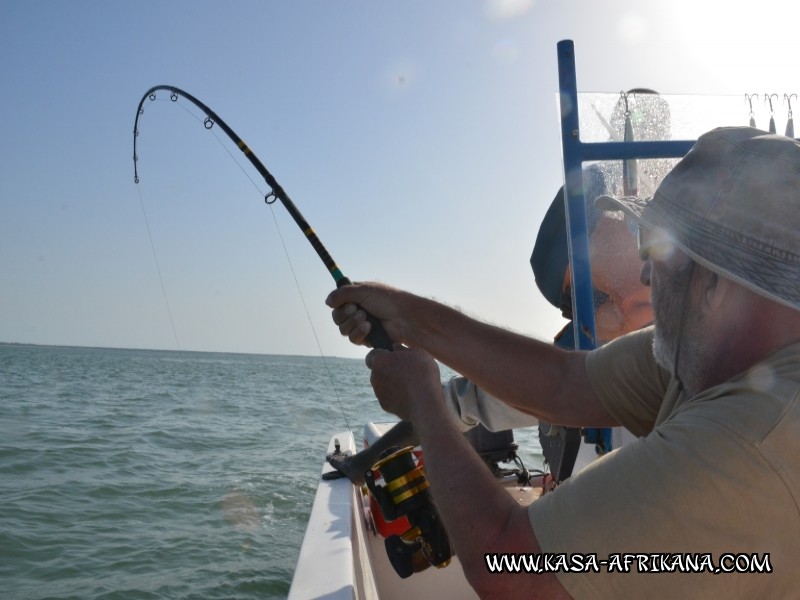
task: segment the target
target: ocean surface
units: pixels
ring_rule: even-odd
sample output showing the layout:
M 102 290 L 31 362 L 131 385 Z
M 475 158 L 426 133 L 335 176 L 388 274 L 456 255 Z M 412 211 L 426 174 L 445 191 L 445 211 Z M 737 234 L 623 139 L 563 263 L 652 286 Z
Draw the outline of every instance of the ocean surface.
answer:
M 394 420 L 381 411 L 368 383 L 368 371 L 360 359 L 30 346 L 0 344 L 0 598 L 18 600 L 54 598 L 105 599 L 144 598 L 175 599 L 286 598 L 331 434 L 347 429 L 346 420 L 359 438 L 364 422 Z M 527 468 L 542 468 L 534 429 L 515 432 Z

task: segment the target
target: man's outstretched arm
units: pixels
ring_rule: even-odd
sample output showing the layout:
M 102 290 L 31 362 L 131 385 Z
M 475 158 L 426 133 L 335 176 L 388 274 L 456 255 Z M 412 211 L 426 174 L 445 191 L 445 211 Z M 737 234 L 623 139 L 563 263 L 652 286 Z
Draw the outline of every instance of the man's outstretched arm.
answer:
M 364 344 L 370 327 L 360 306 L 377 317 L 393 341 L 424 350 L 494 396 L 522 411 L 549 422 L 573 426 L 613 426 L 617 424 L 596 396 L 586 376 L 584 365 L 585 353 L 565 351 L 543 342 L 475 320 L 448 306 L 396 289 L 377 284 L 356 284 L 339 288 L 330 294 L 326 303 L 333 308 L 333 317 L 341 332 L 355 343 Z

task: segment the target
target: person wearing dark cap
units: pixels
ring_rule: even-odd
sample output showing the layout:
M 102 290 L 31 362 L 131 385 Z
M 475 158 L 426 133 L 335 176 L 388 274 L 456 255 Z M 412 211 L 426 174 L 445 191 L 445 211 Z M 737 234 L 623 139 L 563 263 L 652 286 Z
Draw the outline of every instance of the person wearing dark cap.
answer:
M 636 246 L 636 238 L 619 212 L 615 210 L 603 210 L 595 205 L 595 199 L 603 195 L 602 187 L 587 187 L 585 191 L 587 224 L 597 335 L 599 344 L 605 343 L 623 334 L 645 326 L 652 321 L 652 312 L 649 300 L 649 290 L 639 280 L 640 263 Z M 549 303 L 561 310 L 563 318 L 572 320 L 571 277 L 569 270 L 563 187 L 557 194 L 545 215 L 538 233 L 530 261 L 538 288 Z M 557 343 L 561 338 L 572 339 L 571 321 L 556 337 Z M 560 344 L 562 348 L 572 348 L 568 345 Z
M 590 352 L 567 351 L 475 320 L 437 302 L 378 284 L 359 284 L 336 289 L 326 300 L 343 335 L 362 345 L 369 330 L 362 307 L 381 320 L 389 336 L 407 347 L 394 352 L 373 349 L 367 356 L 373 388 L 384 409 L 411 423 L 425 450 L 426 471 L 437 506 L 469 582 L 481 596 L 544 598 L 788 598 L 797 596 L 796 558 L 800 551 L 800 280 L 800 142 L 753 128 L 719 128 L 703 135 L 649 198 L 608 198 L 601 200 L 638 223 L 643 282 L 649 285 L 656 323 Z M 436 357 L 489 392 L 542 419 L 581 426 L 623 425 L 643 437 L 601 459 L 528 507 L 519 506 L 487 472 L 454 425 L 443 400 Z M 539 558 L 551 568 L 491 573 L 486 560 L 498 556 Z
M 595 313 L 595 337 L 599 346 L 622 335 L 652 323 L 652 308 L 649 301 L 649 289 L 640 282 L 640 265 L 635 238 L 621 212 L 603 210 L 595 205 L 595 199 L 605 193 L 607 177 L 597 165 L 590 165 L 584 172 L 585 213 L 589 240 L 589 263 L 591 267 L 593 300 Z M 554 342 L 561 349 L 574 350 L 574 338 L 571 285 L 563 188 L 561 188 L 549 208 L 540 227 L 530 261 L 538 289 L 551 304 L 559 309 L 569 322 L 556 336 Z M 539 422 L 539 439 L 554 482 L 559 483 L 598 457 L 629 441 L 631 435 L 620 428 L 566 427 Z M 490 414 L 495 402 L 484 400 L 483 412 Z
M 595 185 L 587 185 L 585 197 L 590 258 L 598 342 L 603 344 L 621 335 L 643 327 L 653 322 L 652 308 L 649 301 L 649 288 L 642 284 L 639 276 L 641 268 L 635 234 L 631 232 L 620 211 L 597 208 L 594 201 L 605 189 L 603 179 L 593 179 Z M 547 300 L 562 311 L 562 317 L 572 320 L 571 300 L 564 198 L 562 189 L 557 193 L 540 226 L 531 258 L 531 263 L 537 286 Z M 536 425 L 537 419 L 514 408 L 491 396 L 463 377 L 455 377 L 444 387 L 445 399 L 463 424 L 468 427 L 481 423 L 492 431 Z M 554 336 L 555 345 L 564 349 L 574 348 L 571 320 Z

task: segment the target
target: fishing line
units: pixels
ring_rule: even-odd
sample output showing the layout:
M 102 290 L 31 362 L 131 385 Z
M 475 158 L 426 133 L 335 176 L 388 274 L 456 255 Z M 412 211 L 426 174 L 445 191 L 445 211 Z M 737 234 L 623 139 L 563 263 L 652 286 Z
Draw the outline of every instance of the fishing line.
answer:
M 350 425 L 334 380 L 332 373 L 315 328 L 292 263 L 281 231 L 278 222 L 275 212 L 270 204 L 271 213 L 282 246 L 303 307 L 312 332 L 325 369 L 327 374 L 336 399 L 339 406 L 347 428 L 352 435 L 353 431 Z
M 352 435 L 353 431 L 348 419 L 325 354 L 323 350 L 300 285 L 276 215 L 272 203 L 267 203 L 290 270 L 316 344 L 333 391 L 348 430 Z M 262 198 L 266 195 L 216 132 L 212 128 L 211 133 L 240 170 L 244 174 L 259 193 Z M 180 106 L 199 121 L 199 118 L 182 105 Z
M 326 356 L 323 350 L 300 285 L 276 215 L 272 203 L 267 203 L 282 247 L 292 276 L 316 344 L 333 391 L 348 430 L 352 435 L 353 431 L 347 417 Z M 216 132 L 212 128 L 211 132 L 217 141 L 262 197 L 266 195 Z M 198 120 L 197 116 L 181 105 L 181 107 Z
M 149 240 L 158 276 L 172 331 L 175 341 L 177 349 L 181 350 L 171 309 L 157 255 L 142 195 L 140 185 L 137 184 L 137 190 Z

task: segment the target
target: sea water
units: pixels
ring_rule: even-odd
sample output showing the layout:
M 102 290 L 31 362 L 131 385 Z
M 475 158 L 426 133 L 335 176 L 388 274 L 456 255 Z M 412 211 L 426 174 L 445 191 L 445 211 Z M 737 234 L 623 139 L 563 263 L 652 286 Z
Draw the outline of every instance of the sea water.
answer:
M 358 440 L 364 422 L 394 420 L 381 410 L 371 391 L 368 371 L 360 359 L 29 346 L 0 344 L 0 599 L 75 598 L 198 598 L 283 598 L 287 595 L 328 442 L 333 433 L 352 427 Z M 534 429 L 515 433 L 527 467 L 542 468 Z

